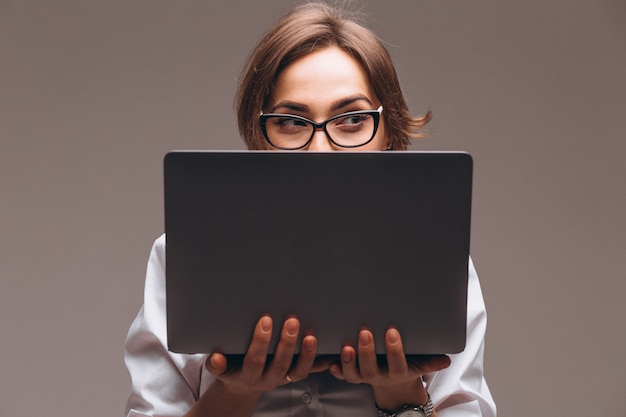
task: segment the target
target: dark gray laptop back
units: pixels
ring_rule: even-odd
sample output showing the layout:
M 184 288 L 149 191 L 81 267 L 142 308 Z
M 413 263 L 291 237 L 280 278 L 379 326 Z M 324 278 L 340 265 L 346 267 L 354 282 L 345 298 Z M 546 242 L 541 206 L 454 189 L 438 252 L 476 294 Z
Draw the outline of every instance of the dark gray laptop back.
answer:
M 407 354 L 457 353 L 465 347 L 472 174 L 472 158 L 464 153 L 400 152 L 172 152 L 165 157 L 165 212 L 168 345 L 171 351 L 190 353 L 219 351 L 229 354 L 244 354 L 255 324 L 263 313 L 273 316 L 276 335 L 284 318 L 295 314 L 304 328 L 317 335 L 319 354 L 337 354 L 345 342 L 355 344 L 359 328 L 373 329 L 378 354 L 384 354 L 383 334 L 390 325 L 400 330 Z

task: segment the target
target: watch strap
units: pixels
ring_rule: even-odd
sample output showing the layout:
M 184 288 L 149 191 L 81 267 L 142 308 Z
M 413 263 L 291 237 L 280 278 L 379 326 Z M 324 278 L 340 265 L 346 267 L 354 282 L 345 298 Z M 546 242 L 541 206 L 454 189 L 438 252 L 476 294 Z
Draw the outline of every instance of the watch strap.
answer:
M 405 404 L 399 409 L 394 412 L 387 410 L 381 409 L 376 403 L 376 407 L 379 417 L 395 417 L 401 414 L 402 411 L 410 409 L 423 412 L 425 417 L 431 417 L 434 411 L 434 407 L 429 393 L 427 393 L 428 397 L 426 404 L 422 405 L 417 405 Z

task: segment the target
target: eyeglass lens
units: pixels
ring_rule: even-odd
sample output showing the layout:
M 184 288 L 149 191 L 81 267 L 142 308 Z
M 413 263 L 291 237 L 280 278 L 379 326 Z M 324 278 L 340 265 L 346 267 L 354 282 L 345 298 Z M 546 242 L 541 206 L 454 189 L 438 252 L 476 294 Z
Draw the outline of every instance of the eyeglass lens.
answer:
M 346 147 L 358 147 L 370 141 L 375 134 L 376 124 L 375 116 L 370 112 L 354 112 L 333 118 L 322 124 L 326 133 L 336 145 Z M 304 147 L 311 139 L 315 130 L 314 122 L 298 116 L 286 115 L 265 115 L 265 133 L 269 142 L 276 147 L 284 149 L 296 149 Z

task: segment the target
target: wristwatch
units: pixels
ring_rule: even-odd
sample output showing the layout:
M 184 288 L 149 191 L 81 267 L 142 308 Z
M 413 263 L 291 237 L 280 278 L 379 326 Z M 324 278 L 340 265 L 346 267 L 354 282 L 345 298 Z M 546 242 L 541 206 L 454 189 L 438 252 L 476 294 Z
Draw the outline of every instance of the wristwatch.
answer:
M 407 404 L 403 406 L 398 410 L 394 412 L 382 409 L 376 405 L 377 412 L 379 417 L 430 417 L 433 413 L 434 407 L 429 394 L 427 404 L 421 405 L 411 405 Z

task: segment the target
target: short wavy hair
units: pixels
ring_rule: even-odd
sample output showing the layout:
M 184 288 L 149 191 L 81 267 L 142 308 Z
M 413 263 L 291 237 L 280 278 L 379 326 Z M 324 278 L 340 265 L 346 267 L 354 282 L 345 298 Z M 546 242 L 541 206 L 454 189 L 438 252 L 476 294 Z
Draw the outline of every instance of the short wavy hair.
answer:
M 384 108 L 383 116 L 386 129 L 387 138 L 392 149 L 403 150 L 409 146 L 411 138 L 422 138 L 421 128 L 431 119 L 431 111 L 418 117 L 412 117 L 402 93 L 395 68 L 388 52 L 377 36 L 370 30 L 360 23 L 355 15 L 348 15 L 348 11 L 326 3 L 312 2 L 294 8 L 267 31 L 246 61 L 241 75 L 235 103 L 239 131 L 249 150 L 270 149 L 260 129 L 259 116 L 272 96 L 277 78 L 285 67 L 299 58 L 318 50 L 332 46 L 338 47 L 353 56 L 362 66 L 368 76 L 374 91 Z

